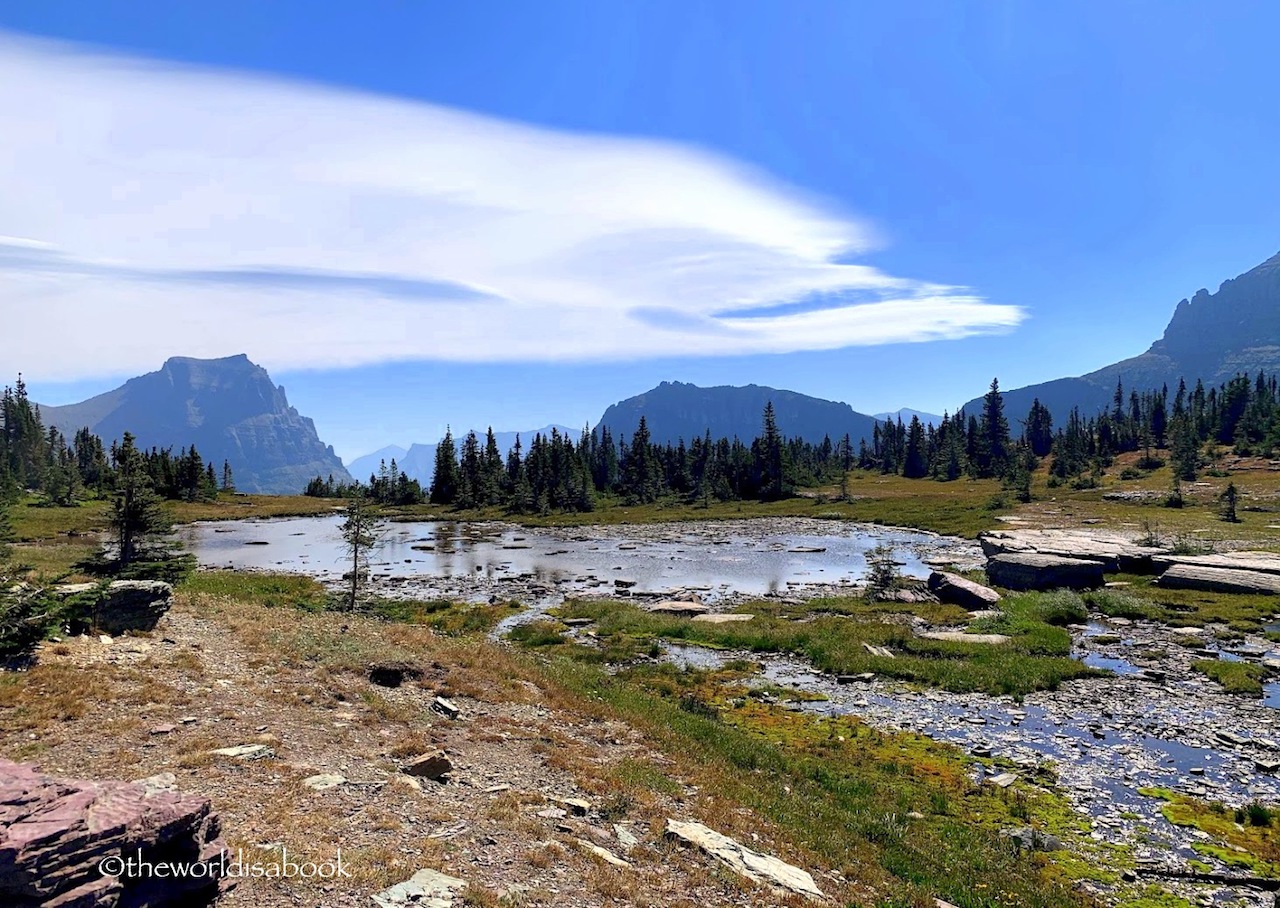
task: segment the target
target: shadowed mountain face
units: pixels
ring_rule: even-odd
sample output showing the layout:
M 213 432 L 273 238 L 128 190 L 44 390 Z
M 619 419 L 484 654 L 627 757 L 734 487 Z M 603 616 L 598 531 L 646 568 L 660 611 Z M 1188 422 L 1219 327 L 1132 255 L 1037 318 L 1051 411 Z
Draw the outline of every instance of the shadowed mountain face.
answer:
M 206 462 L 212 462 L 219 473 L 224 460 L 230 462 L 239 491 L 278 494 L 298 494 L 316 474 L 348 482 L 350 477 L 334 451 L 320 441 L 313 422 L 289 406 L 284 388 L 274 386 L 267 371 L 243 355 L 209 360 L 176 357 L 167 360 L 160 370 L 130 380 L 119 388 L 75 405 L 40 408 L 44 424 L 55 426 L 69 437 L 86 426 L 110 445 L 127 431 L 134 434 L 140 447 L 181 448 L 194 445 Z
M 1077 378 L 1065 378 L 1002 393 L 1009 418 L 1024 418 L 1036 397 L 1052 412 L 1056 424 L 1063 424 L 1072 406 L 1079 406 L 1083 415 L 1093 415 L 1111 405 L 1118 380 L 1124 384 L 1125 392 L 1155 390 L 1167 384 L 1172 392 L 1183 378 L 1191 388 L 1199 378 L 1209 387 L 1227 381 L 1238 373 L 1280 372 L 1280 253 L 1250 271 L 1223 283 L 1216 294 L 1203 289 L 1179 303 L 1163 335 L 1144 353 Z M 981 399 L 966 404 L 966 412 L 976 413 Z
M 753 385 L 743 387 L 723 386 L 705 388 L 678 382 L 664 382 L 652 390 L 609 406 L 597 427 L 608 427 L 616 440 L 632 437 L 643 414 L 654 443 L 675 443 L 682 438 L 688 443 L 709 431 L 713 439 L 737 437 L 747 442 L 761 434 L 763 426 L 762 414 L 767 403 L 772 402 L 780 431 L 787 437 L 799 437 L 817 443 L 827 435 L 836 443 L 847 433 L 855 447 L 862 438 L 871 440 L 875 418 L 854 411 L 849 405 L 811 397 L 794 392 Z

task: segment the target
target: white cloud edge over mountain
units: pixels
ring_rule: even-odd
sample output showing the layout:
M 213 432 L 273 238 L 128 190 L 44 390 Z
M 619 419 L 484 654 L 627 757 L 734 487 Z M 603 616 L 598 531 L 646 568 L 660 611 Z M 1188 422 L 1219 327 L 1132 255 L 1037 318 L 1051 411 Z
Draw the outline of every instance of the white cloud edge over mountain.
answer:
M 867 225 L 735 161 L 675 143 L 557 131 L 418 102 L 258 75 L 142 60 L 0 33 L 0 198 L 0 313 L 17 339 L 40 339 L 42 354 L 33 360 L 29 344 L 7 344 L 0 353 L 0 372 L 55 382 L 146 371 L 171 354 L 214 357 L 242 351 L 272 369 L 347 367 L 395 360 L 574 361 L 777 353 L 962 337 L 1011 330 L 1024 318 L 1020 307 L 990 304 L 967 289 L 891 276 L 847 257 L 868 252 L 874 237 Z

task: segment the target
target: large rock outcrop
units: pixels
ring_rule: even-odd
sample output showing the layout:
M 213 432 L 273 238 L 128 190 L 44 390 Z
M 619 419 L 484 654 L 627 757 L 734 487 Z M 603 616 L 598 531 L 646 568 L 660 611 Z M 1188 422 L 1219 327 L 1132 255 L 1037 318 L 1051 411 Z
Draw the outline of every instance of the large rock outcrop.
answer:
M 89 583 L 61 585 L 53 590 L 60 597 L 82 596 L 94 598 L 94 602 L 84 619 L 93 623 L 95 630 L 115 636 L 127 632 L 152 630 L 171 606 L 173 590 L 169 584 L 161 581 L 113 581 L 101 589 L 98 584 Z
M 170 358 L 159 370 L 130 380 L 119 388 L 75 405 L 41 408 L 42 419 L 69 437 L 85 426 L 109 443 L 130 431 L 140 447 L 180 449 L 194 445 L 207 463 L 211 461 L 219 472 L 224 460 L 231 465 L 238 490 L 250 493 L 299 494 L 312 477 L 333 475 L 337 480 L 350 481 L 350 477 L 335 452 L 320 441 L 314 423 L 289 405 L 284 388 L 275 386 L 266 370 L 242 355 L 218 359 Z
M 0 905 L 12 908 L 192 908 L 210 904 L 227 886 L 222 874 L 222 855 L 227 850 L 208 799 L 171 790 L 172 777 L 135 783 L 74 780 L 47 776 L 33 766 L 0 759 Z M 116 859 L 132 859 L 155 864 L 183 865 L 189 872 L 181 877 L 117 870 Z

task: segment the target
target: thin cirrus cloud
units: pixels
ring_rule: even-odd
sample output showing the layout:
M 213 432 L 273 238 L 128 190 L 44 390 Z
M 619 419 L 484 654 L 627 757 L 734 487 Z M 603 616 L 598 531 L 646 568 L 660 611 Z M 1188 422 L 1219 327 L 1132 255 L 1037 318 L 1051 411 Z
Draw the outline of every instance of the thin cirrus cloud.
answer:
M 544 129 L 434 105 L 267 77 L 153 62 L 0 34 L 0 313 L 17 338 L 55 338 L 54 353 L 32 362 L 23 343 L 0 347 L 0 375 L 21 369 L 42 381 L 89 378 L 151 369 L 167 355 L 219 356 L 242 351 L 274 369 L 327 368 L 416 359 L 492 362 L 595 360 L 775 353 L 954 338 L 1010 330 L 1024 318 L 1019 307 L 992 304 L 963 288 L 892 276 L 849 259 L 870 249 L 873 234 L 865 224 L 739 163 L 685 145 Z

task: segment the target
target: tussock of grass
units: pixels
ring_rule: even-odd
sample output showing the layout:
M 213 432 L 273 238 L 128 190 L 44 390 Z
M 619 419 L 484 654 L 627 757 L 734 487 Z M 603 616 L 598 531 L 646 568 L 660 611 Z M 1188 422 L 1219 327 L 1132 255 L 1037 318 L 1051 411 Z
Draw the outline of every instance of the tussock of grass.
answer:
M 1213 659 L 1195 660 L 1191 666 L 1193 670 L 1201 673 L 1220 684 L 1226 692 L 1245 696 L 1260 697 L 1263 693 L 1262 681 L 1268 672 L 1262 666 L 1251 663 L 1224 661 Z

